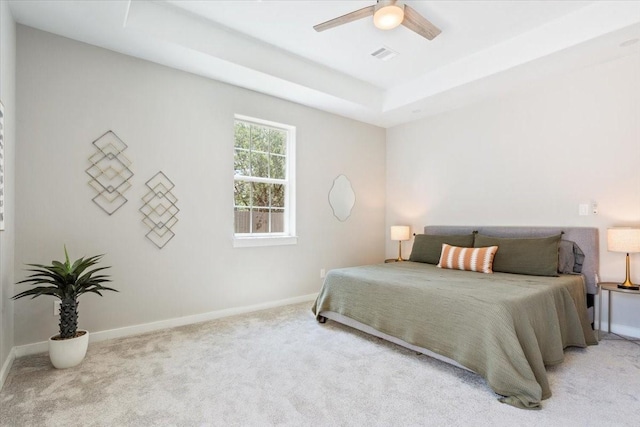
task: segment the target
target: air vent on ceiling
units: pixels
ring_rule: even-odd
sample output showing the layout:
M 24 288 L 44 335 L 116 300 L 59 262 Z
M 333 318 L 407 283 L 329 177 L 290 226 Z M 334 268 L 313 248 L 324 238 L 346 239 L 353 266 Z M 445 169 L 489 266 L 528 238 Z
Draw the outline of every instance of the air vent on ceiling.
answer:
M 397 56 L 398 54 L 397 52 L 385 46 L 384 46 L 379 49 L 371 53 L 371 55 L 383 61 L 387 61 Z

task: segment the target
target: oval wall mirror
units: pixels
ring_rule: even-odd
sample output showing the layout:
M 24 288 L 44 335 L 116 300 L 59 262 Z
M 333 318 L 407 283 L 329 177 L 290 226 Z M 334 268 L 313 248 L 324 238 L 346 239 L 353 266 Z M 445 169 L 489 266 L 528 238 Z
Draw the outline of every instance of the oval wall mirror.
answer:
M 355 204 L 355 195 L 351 183 L 347 177 L 341 174 L 334 180 L 333 185 L 329 193 L 329 203 L 332 208 L 334 216 L 341 221 L 346 221 L 351 214 L 352 209 Z

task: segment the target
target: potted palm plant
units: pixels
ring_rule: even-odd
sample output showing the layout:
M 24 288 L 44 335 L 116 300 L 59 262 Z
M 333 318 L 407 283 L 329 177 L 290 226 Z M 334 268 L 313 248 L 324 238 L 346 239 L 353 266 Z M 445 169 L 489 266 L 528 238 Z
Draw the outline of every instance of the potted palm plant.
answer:
M 97 273 L 110 267 L 91 268 L 99 262 L 103 255 L 92 256 L 87 258 L 81 258 L 71 263 L 65 246 L 65 262 L 52 261 L 52 265 L 26 264 L 33 268 L 26 270 L 33 273 L 17 284 L 26 283 L 37 286 L 13 296 L 14 300 L 29 296 L 33 298 L 43 295 L 49 295 L 61 299 L 59 314 L 59 334 L 49 338 L 49 353 L 52 364 L 57 368 L 62 369 L 75 366 L 82 362 L 87 352 L 89 333 L 85 330 L 78 330 L 78 296 L 90 292 L 102 296 L 101 291 L 107 290 L 117 292 L 117 290 L 101 285 L 111 281 L 107 275 Z

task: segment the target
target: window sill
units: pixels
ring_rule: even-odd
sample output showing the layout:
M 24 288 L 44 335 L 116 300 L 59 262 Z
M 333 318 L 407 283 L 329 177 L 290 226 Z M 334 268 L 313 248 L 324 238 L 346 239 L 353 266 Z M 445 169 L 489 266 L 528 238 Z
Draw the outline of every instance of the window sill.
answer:
M 233 248 L 246 247 L 257 247 L 272 246 L 289 245 L 293 245 L 297 244 L 297 236 L 280 236 L 276 237 L 272 236 L 264 237 L 255 237 L 234 237 L 233 244 Z

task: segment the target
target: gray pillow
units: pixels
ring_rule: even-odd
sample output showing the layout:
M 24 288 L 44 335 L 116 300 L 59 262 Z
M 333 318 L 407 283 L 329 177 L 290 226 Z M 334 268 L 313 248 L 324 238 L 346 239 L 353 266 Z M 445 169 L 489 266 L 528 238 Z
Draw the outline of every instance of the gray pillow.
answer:
M 564 274 L 572 274 L 575 262 L 575 256 L 573 250 L 573 242 L 565 240 L 561 240 L 559 243 L 558 260 L 558 272 Z
M 564 274 L 568 274 L 581 273 L 585 255 L 575 242 L 567 240 L 561 240 L 559 243 L 558 272 Z
M 453 246 L 466 247 L 473 247 L 474 238 L 474 234 L 462 235 L 439 235 L 417 234 L 415 238 L 411 254 L 409 260 L 415 262 L 420 262 L 432 264 L 438 264 L 442 250 L 442 244 L 445 243 Z
M 558 276 L 558 246 L 561 238 L 561 234 L 542 238 L 511 238 L 493 237 L 477 234 L 474 241 L 474 247 L 498 246 L 498 250 L 494 258 L 493 269 L 496 272 L 502 272 L 542 276 Z

